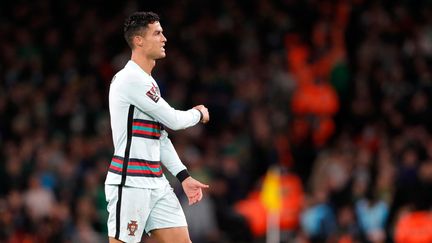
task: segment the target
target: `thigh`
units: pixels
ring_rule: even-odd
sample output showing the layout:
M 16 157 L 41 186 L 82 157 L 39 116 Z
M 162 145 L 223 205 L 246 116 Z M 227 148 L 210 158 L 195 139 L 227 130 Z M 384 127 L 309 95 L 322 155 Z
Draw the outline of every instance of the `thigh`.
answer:
M 152 190 L 152 199 L 155 200 L 151 203 L 153 207 L 148 218 L 147 223 L 145 228 L 146 232 L 151 232 L 157 229 L 175 228 L 180 227 L 186 228 L 186 231 L 180 230 L 182 233 L 187 232 L 187 224 L 184 212 L 178 200 L 171 187 L 168 185 L 167 187 L 159 189 Z
M 169 228 L 155 229 L 151 231 L 151 234 L 152 238 L 156 239 L 158 243 L 170 243 L 174 242 L 179 243 L 188 243 L 192 242 L 190 240 L 188 231 L 187 226 L 183 226 L 185 227 L 177 227 Z
M 107 208 L 109 213 L 108 222 L 108 236 L 124 242 L 140 242 L 142 237 L 147 220 L 150 213 L 150 202 L 151 190 L 142 188 L 120 187 L 116 185 L 106 185 L 105 188 L 108 204 Z

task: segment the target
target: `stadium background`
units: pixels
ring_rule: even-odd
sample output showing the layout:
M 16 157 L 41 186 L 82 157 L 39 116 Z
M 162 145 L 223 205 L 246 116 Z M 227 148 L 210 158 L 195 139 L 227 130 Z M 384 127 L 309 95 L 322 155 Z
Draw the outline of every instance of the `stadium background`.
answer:
M 0 242 L 106 242 L 106 216 L 103 183 L 112 152 L 107 97 L 110 80 L 129 58 L 129 50 L 122 36 L 123 19 L 134 10 L 149 10 L 159 13 L 167 42 L 167 58 L 158 62 L 154 74 L 165 99 L 176 108 L 183 109 L 202 103 L 208 106 L 212 122 L 184 131 L 170 133 L 182 159 L 196 178 L 212 185 L 201 204 L 185 208 L 193 242 L 265 242 L 265 208 L 258 199 L 263 177 L 270 166 L 278 165 L 282 172 L 283 209 L 281 213 L 282 242 L 432 242 L 429 211 L 432 203 L 432 64 L 432 0 L 350 0 L 301 0 L 200 1 L 190 0 L 168 1 L 49 1 L 2 0 L 0 8 Z M 177 193 L 185 205 L 184 197 L 177 182 L 169 177 Z

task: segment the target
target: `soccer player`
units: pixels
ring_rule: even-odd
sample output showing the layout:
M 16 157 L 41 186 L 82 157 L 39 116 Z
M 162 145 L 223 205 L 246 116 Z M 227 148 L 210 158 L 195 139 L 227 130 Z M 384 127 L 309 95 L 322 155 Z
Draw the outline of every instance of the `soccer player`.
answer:
M 105 183 L 105 191 L 108 204 L 107 208 L 109 213 L 108 224 L 109 243 L 120 242 L 140 242 L 144 234 L 149 234 L 159 242 L 190 243 L 185 216 L 178 200 L 162 171 L 161 162 L 174 175 L 178 178 L 189 201 L 189 205 L 199 202 L 203 196 L 202 189 L 209 187 L 190 177 L 174 148 L 164 127 L 174 130 L 184 129 L 195 125 L 200 122 L 205 123 L 209 121 L 209 114 L 207 108 L 203 105 L 196 106 L 186 111 L 177 110 L 173 108 L 161 97 L 158 85 L 151 74 L 157 60 L 166 56 L 164 47 L 167 41 L 165 37 L 157 14 L 150 12 L 135 12 L 126 19 L 124 26 L 124 36 L 132 51 L 131 58 L 122 70 L 115 75 L 110 86 L 109 99 L 109 106 L 114 149 L 114 155 L 110 164 Z

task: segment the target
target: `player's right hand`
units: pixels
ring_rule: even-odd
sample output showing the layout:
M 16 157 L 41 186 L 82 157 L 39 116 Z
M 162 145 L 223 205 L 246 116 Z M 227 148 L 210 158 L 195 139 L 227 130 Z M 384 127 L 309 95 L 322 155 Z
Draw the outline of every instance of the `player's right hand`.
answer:
M 192 108 L 199 110 L 203 115 L 203 117 L 201 121 L 201 122 L 205 124 L 206 123 L 210 120 L 210 118 L 208 110 L 204 105 L 198 105 Z

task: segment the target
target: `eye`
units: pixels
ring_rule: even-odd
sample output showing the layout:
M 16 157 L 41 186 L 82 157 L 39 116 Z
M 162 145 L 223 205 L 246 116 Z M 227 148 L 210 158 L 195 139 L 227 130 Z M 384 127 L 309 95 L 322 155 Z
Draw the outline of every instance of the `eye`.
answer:
M 154 31 L 154 35 L 158 36 L 163 35 L 163 30 L 159 29 Z

